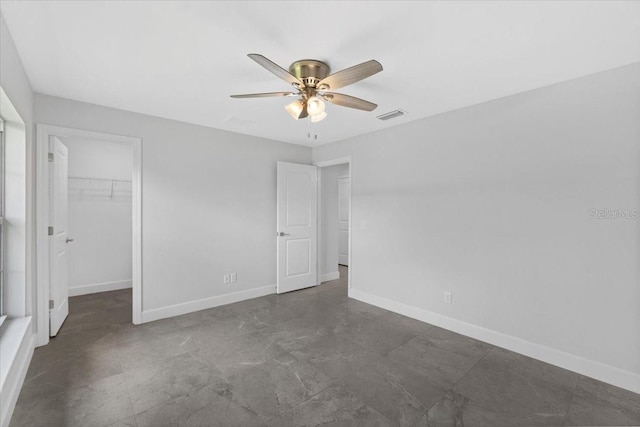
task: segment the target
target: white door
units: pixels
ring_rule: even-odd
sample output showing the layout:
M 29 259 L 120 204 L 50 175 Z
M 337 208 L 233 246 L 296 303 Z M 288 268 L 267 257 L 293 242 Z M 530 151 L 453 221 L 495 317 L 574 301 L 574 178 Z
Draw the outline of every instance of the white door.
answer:
M 277 292 L 282 293 L 317 285 L 316 270 L 317 236 L 317 167 L 293 163 L 277 162 L 277 228 L 278 238 L 277 249 Z
M 50 169 L 50 226 L 50 268 L 50 336 L 55 336 L 58 332 L 68 314 L 68 245 L 69 241 L 67 233 L 68 203 L 67 179 L 68 171 L 68 149 L 57 137 L 51 137 L 49 150 L 51 154 L 49 163 Z
M 349 265 L 349 252 L 348 248 L 349 240 L 349 221 L 350 197 L 351 189 L 350 178 L 338 178 L 338 206 L 339 210 L 338 219 L 338 246 L 338 263 L 347 266 Z

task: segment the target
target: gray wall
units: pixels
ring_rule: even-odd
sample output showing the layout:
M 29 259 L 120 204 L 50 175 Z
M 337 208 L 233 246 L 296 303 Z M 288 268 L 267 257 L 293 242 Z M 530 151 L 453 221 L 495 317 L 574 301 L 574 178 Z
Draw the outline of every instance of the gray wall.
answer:
M 35 94 L 35 115 L 37 122 L 67 127 L 142 138 L 142 194 L 143 312 L 271 285 L 276 283 L 276 243 L 275 239 L 276 211 L 276 161 L 310 163 L 311 153 L 310 148 L 183 123 L 44 95 Z M 223 284 L 223 274 L 237 272 L 237 283 Z
M 640 221 L 636 219 L 593 219 L 591 209 L 640 209 L 640 63 L 605 72 L 402 125 L 313 149 L 314 162 L 352 155 L 352 283 L 354 296 L 504 345 L 640 391 Z M 443 303 L 443 291 L 453 292 L 453 304 Z M 360 229 L 361 220 L 368 221 L 368 229 Z
M 0 14 L 0 52 L 2 61 L 0 61 L 0 84 L 9 97 L 27 126 L 27 134 L 29 144 L 33 138 L 33 112 L 34 94 L 27 76 L 22 65 L 21 61 L 3 17 Z

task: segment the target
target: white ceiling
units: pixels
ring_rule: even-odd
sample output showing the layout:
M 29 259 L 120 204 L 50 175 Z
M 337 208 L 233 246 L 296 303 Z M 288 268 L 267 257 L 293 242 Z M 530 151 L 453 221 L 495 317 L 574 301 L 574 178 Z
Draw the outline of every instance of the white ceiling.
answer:
M 48 94 L 272 139 L 308 145 L 331 142 L 478 103 L 640 61 L 640 2 L 621 1 L 563 2 L 418 2 L 380 1 L 358 2 L 191 2 L 1 1 L 0 7 L 35 91 Z M 230 94 L 290 90 L 289 86 L 249 59 L 247 53 L 261 53 L 285 68 L 296 59 L 311 58 L 326 61 L 335 71 L 375 58 L 385 67 L 382 73 L 338 91 L 378 103 L 378 109 L 371 113 L 327 105 L 328 119 L 315 125 L 306 120 L 295 121 L 283 110 L 291 98 L 231 99 Z M 375 116 L 397 108 L 407 110 L 409 115 L 386 122 L 378 121 Z M 307 138 L 308 133 L 319 135 L 317 140 Z

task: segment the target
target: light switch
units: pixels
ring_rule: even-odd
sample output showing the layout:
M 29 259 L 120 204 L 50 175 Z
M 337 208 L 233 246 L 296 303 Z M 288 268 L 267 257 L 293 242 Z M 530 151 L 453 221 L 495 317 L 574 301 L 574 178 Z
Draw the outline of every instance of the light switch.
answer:
M 366 220 L 361 220 L 360 224 L 360 228 L 363 229 L 367 229 L 368 225 Z

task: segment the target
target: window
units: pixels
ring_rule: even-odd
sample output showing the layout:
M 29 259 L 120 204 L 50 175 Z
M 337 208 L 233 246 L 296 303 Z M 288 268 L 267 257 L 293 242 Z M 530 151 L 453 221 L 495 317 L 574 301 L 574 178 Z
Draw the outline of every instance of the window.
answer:
M 3 226 L 4 212 L 4 201 L 5 175 L 4 148 L 5 144 L 4 133 L 4 121 L 0 116 L 0 325 L 4 319 L 4 257 L 5 253 L 4 246 L 4 230 Z
M 4 230 L 3 226 L 4 212 L 4 204 L 5 173 L 4 150 L 5 143 L 4 136 L 4 121 L 0 116 L 0 325 L 4 319 L 4 257 L 5 253 L 4 246 Z

